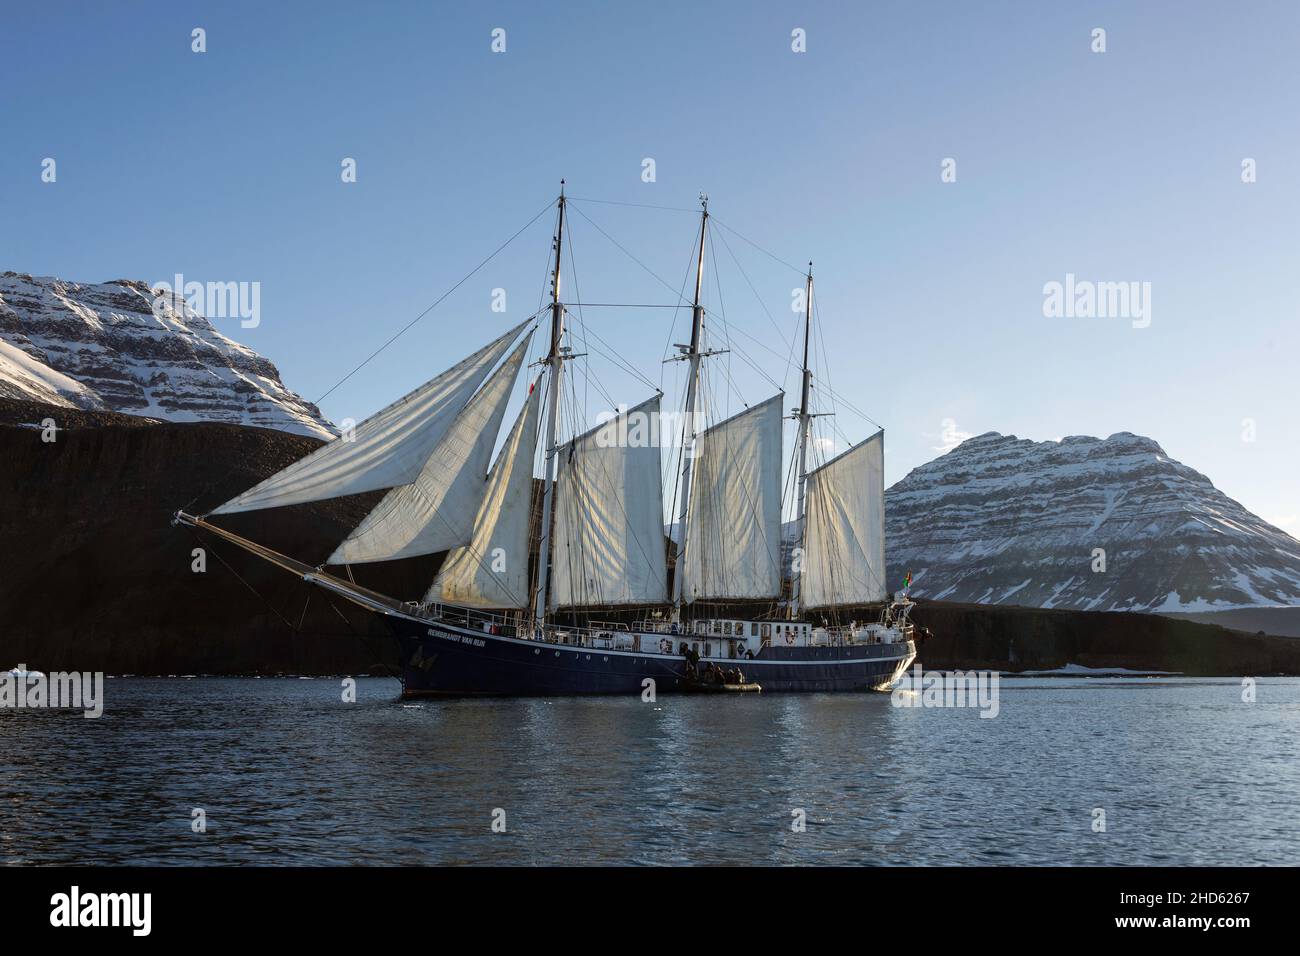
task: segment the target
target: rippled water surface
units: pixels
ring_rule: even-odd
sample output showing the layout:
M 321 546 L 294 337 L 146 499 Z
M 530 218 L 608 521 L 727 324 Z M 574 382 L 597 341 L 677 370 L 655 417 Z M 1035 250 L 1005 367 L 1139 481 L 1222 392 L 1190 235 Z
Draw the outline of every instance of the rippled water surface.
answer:
M 403 703 L 395 680 L 361 679 L 356 704 L 342 703 L 339 680 L 109 679 L 105 717 L 90 721 L 70 712 L 0 711 L 0 861 L 11 863 L 503 863 L 1172 864 L 1295 864 L 1300 855 L 1300 680 L 1262 679 L 1256 703 L 1244 703 L 1238 679 L 1003 679 L 999 716 L 981 720 L 976 710 L 894 707 L 888 694 L 607 699 L 584 698 Z M 191 832 L 192 809 L 206 811 L 207 833 Z M 1094 807 L 1106 810 L 1106 833 L 1093 832 Z M 505 811 L 506 833 L 490 829 L 495 809 Z M 793 810 L 806 814 L 806 831 L 792 832 Z

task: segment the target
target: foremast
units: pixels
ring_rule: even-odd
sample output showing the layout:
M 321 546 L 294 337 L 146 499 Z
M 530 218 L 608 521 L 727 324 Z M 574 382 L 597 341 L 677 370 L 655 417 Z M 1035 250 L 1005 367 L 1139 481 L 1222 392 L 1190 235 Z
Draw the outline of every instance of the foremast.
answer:
M 699 244 L 693 302 L 691 341 L 688 348 L 678 346 L 682 354 L 676 358 L 688 361 L 689 365 L 683 428 L 680 505 L 678 520 L 679 538 L 677 562 L 673 577 L 672 619 L 679 622 L 683 600 L 682 554 L 688 545 L 688 522 L 693 450 L 697 432 L 696 425 L 700 363 L 703 356 L 702 339 L 704 310 L 701 304 L 705 248 L 709 216 L 707 196 L 702 194 L 700 198 L 702 207 Z
M 810 410 L 812 374 L 809 363 L 809 354 L 813 288 L 812 265 L 810 260 L 806 279 L 805 302 L 805 338 L 803 350 L 801 398 L 795 417 L 798 423 L 797 453 L 796 524 L 798 536 L 794 553 L 797 570 L 792 573 L 792 591 L 790 605 L 790 619 L 797 618 L 801 610 L 802 586 L 802 570 L 806 539 L 805 505 L 808 449 L 813 415 Z
M 560 300 L 562 252 L 566 204 L 563 179 L 558 205 L 557 227 L 554 242 L 555 260 L 552 288 L 550 350 L 543 364 L 549 367 L 549 392 L 544 430 L 546 437 L 546 448 L 543 471 L 543 495 L 538 558 L 537 587 L 533 609 L 535 625 L 540 625 L 545 620 L 552 534 L 551 521 L 556 475 L 560 425 L 559 406 L 563 374 L 564 357 L 562 342 L 564 327 L 564 307 Z

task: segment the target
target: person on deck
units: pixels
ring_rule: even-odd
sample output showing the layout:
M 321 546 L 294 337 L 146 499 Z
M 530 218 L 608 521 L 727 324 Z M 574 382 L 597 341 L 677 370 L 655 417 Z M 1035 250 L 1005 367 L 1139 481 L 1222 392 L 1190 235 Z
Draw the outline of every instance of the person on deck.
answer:
M 685 669 L 688 677 L 693 680 L 697 679 L 697 667 L 699 659 L 699 654 L 687 642 L 682 642 L 680 646 L 682 654 L 686 661 Z

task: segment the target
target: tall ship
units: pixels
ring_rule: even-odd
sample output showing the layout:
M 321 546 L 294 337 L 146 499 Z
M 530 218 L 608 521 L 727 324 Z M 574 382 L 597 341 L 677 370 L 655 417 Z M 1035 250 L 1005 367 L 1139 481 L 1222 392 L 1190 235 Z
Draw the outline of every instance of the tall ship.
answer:
M 593 428 L 563 427 L 583 420 L 568 372 L 589 336 L 574 334 L 569 321 L 583 302 L 561 298 L 568 203 L 561 183 L 549 258 L 549 299 L 539 311 L 349 431 L 207 513 L 176 512 L 175 521 L 218 537 L 382 618 L 399 647 L 403 696 L 637 694 L 761 688 L 765 692 L 869 691 L 889 688 L 916 658 L 916 635 L 906 588 L 890 595 L 885 582 L 883 429 L 833 455 L 814 436 L 814 427 L 829 411 L 815 409 L 810 353 L 814 322 L 812 266 L 804 279 L 802 319 L 802 369 L 798 404 L 788 411 L 782 391 L 722 418 L 711 408 L 709 360 L 726 353 L 727 338 L 709 334 L 719 322 L 701 300 L 712 228 L 707 198 L 702 195 L 693 267 L 690 336 L 661 363 L 682 362 L 681 410 L 663 411 L 663 391 L 603 414 Z M 222 515 L 299 505 L 379 490 L 387 493 L 322 564 L 313 566 L 221 527 Z M 446 555 L 424 595 L 386 595 L 356 582 L 356 566 L 438 554 Z M 546 328 L 518 415 L 502 439 L 505 414 L 543 324 Z M 784 442 L 787 418 L 794 426 L 789 455 Z

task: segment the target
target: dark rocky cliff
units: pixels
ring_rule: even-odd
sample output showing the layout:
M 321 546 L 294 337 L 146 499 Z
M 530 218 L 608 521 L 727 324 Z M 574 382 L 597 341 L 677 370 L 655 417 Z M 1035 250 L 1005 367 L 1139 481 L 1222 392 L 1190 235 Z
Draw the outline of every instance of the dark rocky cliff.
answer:
M 924 666 L 938 669 L 1053 670 L 1070 663 L 1086 667 L 1177 672 L 1192 676 L 1300 674 L 1300 639 L 1234 631 L 1223 627 L 1150 614 L 1123 612 L 1099 612 L 921 602 L 913 615 L 917 623 L 929 628 L 935 636 L 923 643 L 919 655 Z
M 193 530 L 170 524 L 177 508 L 209 509 L 316 447 L 315 439 L 269 430 L 211 423 L 153 423 L 126 415 L 6 402 L 0 404 L 0 581 L 0 667 L 24 661 L 41 670 L 68 669 L 144 674 L 211 673 L 334 673 L 378 670 L 393 660 L 392 650 L 368 615 L 318 591 L 222 542 L 197 540 Z M 234 516 L 224 526 L 312 561 L 320 561 L 377 499 L 372 495 L 311 506 Z M 402 588 L 419 568 L 375 567 L 366 582 Z M 43 443 L 40 430 L 20 426 L 50 417 L 63 429 L 53 443 Z M 192 572 L 192 548 L 207 547 L 207 572 Z

